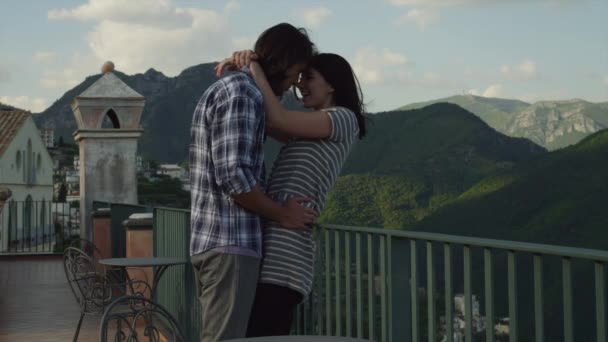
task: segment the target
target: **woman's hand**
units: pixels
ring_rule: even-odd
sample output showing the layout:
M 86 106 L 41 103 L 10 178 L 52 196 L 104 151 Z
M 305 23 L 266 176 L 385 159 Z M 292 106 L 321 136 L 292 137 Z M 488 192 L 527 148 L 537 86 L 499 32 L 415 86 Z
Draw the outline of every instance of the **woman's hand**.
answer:
M 250 50 L 241 50 L 233 53 L 232 57 L 227 58 L 215 67 L 216 72 L 216 76 L 220 77 L 220 76 L 224 70 L 240 70 L 242 67 L 247 66 L 253 61 L 257 60 L 257 56 L 254 51 Z

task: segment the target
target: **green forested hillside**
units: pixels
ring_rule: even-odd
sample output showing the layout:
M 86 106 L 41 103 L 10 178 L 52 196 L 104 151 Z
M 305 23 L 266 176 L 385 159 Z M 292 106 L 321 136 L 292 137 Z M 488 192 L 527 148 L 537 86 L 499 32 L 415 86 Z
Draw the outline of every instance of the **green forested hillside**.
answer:
M 344 167 L 342 174 L 328 199 L 321 221 L 344 224 L 379 226 L 394 228 L 406 227 L 453 200 L 483 178 L 502 170 L 510 170 L 518 163 L 545 153 L 544 149 L 527 140 L 508 137 L 495 131 L 473 114 L 455 105 L 445 103 L 414 110 L 374 114 L 369 123 L 369 135 L 355 147 Z
M 608 129 L 588 137 L 575 146 L 547 154 L 508 171 L 491 176 L 479 182 L 452 203 L 412 226 L 411 229 L 514 240 L 541 242 L 602 249 L 608 249 L 608 217 L 605 204 L 608 197 Z

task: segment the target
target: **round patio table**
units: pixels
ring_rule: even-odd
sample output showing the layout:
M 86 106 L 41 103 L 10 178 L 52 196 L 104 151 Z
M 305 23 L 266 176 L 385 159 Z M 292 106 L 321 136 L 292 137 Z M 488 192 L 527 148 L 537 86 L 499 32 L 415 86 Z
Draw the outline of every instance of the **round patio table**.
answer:
M 294 335 L 290 336 L 273 336 L 263 337 L 247 338 L 227 340 L 224 342 L 290 342 L 370 342 L 370 340 L 366 340 L 353 338 L 342 337 L 324 336 L 302 335 Z
M 156 289 L 157 285 L 166 269 L 170 266 L 177 265 L 187 264 L 188 260 L 183 258 L 167 257 L 126 257 L 122 258 L 108 258 L 99 260 L 100 264 L 108 266 L 124 268 L 133 267 L 154 267 L 153 283 L 151 287 L 152 293 L 152 298 L 155 298 Z

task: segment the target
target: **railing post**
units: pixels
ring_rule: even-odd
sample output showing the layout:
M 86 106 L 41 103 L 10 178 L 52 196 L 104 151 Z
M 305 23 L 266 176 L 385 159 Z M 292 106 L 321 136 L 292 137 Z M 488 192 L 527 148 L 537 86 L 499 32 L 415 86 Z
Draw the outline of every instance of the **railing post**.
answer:
M 419 340 L 418 326 L 419 322 L 418 315 L 418 300 L 417 261 L 417 250 L 416 245 L 417 241 L 412 239 L 410 242 L 410 283 L 411 305 L 411 320 L 412 342 L 418 342 Z
M 605 268 L 604 263 L 599 262 L 595 262 L 595 286 L 596 308 L 596 320 L 597 342 L 606 342 L 606 297 Z
M 444 245 L 444 253 L 445 295 L 445 302 L 446 342 L 453 342 L 453 293 L 452 288 L 451 249 L 450 244 L 446 243 Z
M 373 234 L 367 234 L 367 252 L 368 290 L 368 329 L 369 339 L 374 340 L 375 338 L 375 275 L 373 259 Z
M 471 247 L 468 245 L 464 245 L 464 282 L 465 320 L 465 336 L 466 342 L 473 342 L 472 335 L 472 293 L 472 278 L 471 255 Z
M 435 279 L 434 275 L 433 254 L 432 242 L 428 240 L 426 244 L 427 264 L 427 298 L 428 340 L 431 341 L 436 341 L 435 335 L 436 331 L 435 318 Z
M 389 288 L 389 341 L 409 341 L 412 337 L 411 316 L 410 261 L 410 242 L 406 239 L 400 239 L 389 236 L 388 244 L 389 270 L 389 280 L 388 284 Z M 397 272 L 396 266 L 399 267 Z
M 516 263 L 515 252 L 511 250 L 508 253 L 508 288 L 509 310 L 509 342 L 516 342 L 518 334 L 518 326 L 517 322 L 518 318 L 517 311 L 517 282 Z
M 570 258 L 564 257 L 562 260 L 563 293 L 564 327 L 564 342 L 573 342 L 573 320 L 572 289 L 571 266 L 571 262 Z
M 362 284 L 362 276 L 363 278 L 362 270 L 361 247 L 361 233 L 357 232 L 355 237 L 356 261 L 356 305 L 357 319 L 356 317 L 357 325 L 357 338 L 363 338 L 363 299 L 362 293 L 363 289 Z
M 534 286 L 535 326 L 535 330 L 536 342 L 544 342 L 544 327 L 543 308 L 544 304 L 543 291 L 543 274 L 542 255 L 538 254 L 533 255 L 534 271 Z
M 493 265 L 492 250 L 488 248 L 484 248 L 484 263 L 485 285 L 485 296 L 486 334 L 486 341 L 494 341 L 494 311 L 493 298 L 494 300 L 493 289 L 494 284 L 493 277 Z

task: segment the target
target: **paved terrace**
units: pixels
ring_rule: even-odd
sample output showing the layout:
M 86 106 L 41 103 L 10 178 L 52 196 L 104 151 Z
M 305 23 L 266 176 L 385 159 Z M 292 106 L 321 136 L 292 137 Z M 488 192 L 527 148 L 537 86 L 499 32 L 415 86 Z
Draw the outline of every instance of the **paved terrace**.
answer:
M 62 263 L 62 255 L 57 256 L 0 256 L 0 342 L 29 341 L 59 342 L 72 341 L 80 313 L 76 302 L 66 280 Z M 101 316 L 85 316 L 79 336 L 79 342 L 98 341 L 98 326 Z

